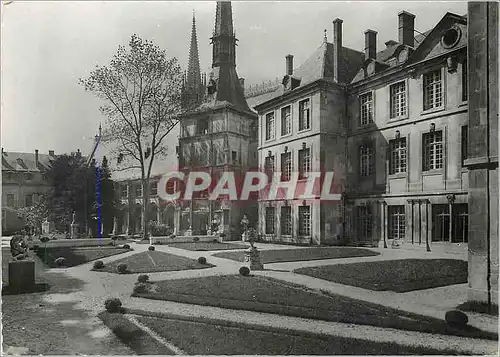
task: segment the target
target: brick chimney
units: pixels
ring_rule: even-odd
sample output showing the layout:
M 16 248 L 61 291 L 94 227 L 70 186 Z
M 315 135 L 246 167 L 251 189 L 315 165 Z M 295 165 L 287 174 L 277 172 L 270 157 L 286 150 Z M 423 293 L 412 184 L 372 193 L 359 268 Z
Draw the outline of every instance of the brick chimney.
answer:
M 365 36 L 365 60 L 372 59 L 376 59 L 376 48 L 377 32 L 369 29 L 364 32 Z
M 286 75 L 290 75 L 290 77 L 293 73 L 293 58 L 294 56 L 290 54 L 289 53 L 286 57 Z
M 333 21 L 333 68 L 334 80 L 339 83 L 340 73 L 340 68 L 342 52 L 342 29 L 343 19 L 338 18 Z
M 415 15 L 412 14 L 406 11 L 401 11 L 398 15 L 399 22 L 398 29 L 398 33 L 399 37 L 398 39 L 399 43 L 412 47 L 414 47 L 414 25 Z
M 51 157 L 55 156 L 54 150 L 49 150 L 49 156 L 53 156 Z
M 38 149 L 35 149 L 35 167 L 38 167 L 39 165 L 39 158 L 38 151 L 39 153 Z

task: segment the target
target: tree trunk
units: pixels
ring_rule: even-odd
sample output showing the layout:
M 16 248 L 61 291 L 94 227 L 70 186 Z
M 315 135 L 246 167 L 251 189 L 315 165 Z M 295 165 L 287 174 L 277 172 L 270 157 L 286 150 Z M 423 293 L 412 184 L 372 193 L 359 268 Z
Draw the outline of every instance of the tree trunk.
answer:
M 149 209 L 149 180 L 145 179 L 142 180 L 143 196 L 143 204 L 142 211 L 143 215 L 142 220 L 142 238 L 143 240 L 148 239 L 150 239 L 149 234 L 149 219 L 148 215 Z

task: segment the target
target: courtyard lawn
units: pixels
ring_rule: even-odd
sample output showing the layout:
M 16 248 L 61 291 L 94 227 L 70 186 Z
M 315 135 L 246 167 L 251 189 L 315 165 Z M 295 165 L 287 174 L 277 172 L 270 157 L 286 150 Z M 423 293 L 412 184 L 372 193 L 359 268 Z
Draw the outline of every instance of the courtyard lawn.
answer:
M 468 283 L 468 263 L 462 260 L 442 259 L 406 259 L 402 260 L 394 260 L 358 263 L 330 265 L 326 266 L 301 268 L 294 272 L 342 284 L 364 288 L 369 290 L 403 292 L 426 289 L 455 284 Z
M 284 262 L 303 261 L 310 260 L 333 259 L 374 256 L 379 255 L 379 253 L 367 249 L 347 247 L 320 247 L 316 248 L 296 249 L 272 250 L 264 250 L 260 251 L 260 257 L 263 264 Z M 241 262 L 243 261 L 245 252 L 222 252 L 214 254 L 214 256 Z
M 323 320 L 376 326 L 414 331 L 471 336 L 480 336 L 490 339 L 497 339 L 498 335 L 494 335 L 471 328 L 464 330 L 455 330 L 441 320 L 405 312 L 390 308 L 333 294 L 327 294 L 307 289 L 301 286 L 261 276 L 253 276 L 245 277 L 238 275 L 200 277 L 199 278 L 162 281 L 152 283 L 154 288 L 144 293 L 133 293 L 132 296 L 159 300 L 163 300 L 241 310 L 245 310 Z
M 460 354 L 456 350 L 438 350 L 422 347 L 402 346 L 395 343 L 379 342 L 350 338 L 328 336 L 304 332 L 258 326 L 251 326 L 204 319 L 197 319 L 190 321 L 181 317 L 172 317 L 168 318 L 135 315 L 138 321 L 189 355 L 339 355 L 433 355 Z M 157 342 L 144 336 L 132 326 L 124 315 L 103 313 L 99 315 L 109 328 L 124 340 L 137 354 L 159 354 Z M 113 325 L 107 321 L 114 319 Z
M 99 338 L 92 337 L 92 333 L 99 330 L 101 326 L 90 323 L 96 317 L 76 306 L 77 302 L 66 298 L 72 293 L 83 289 L 85 285 L 83 281 L 68 276 L 48 269 L 38 257 L 30 252 L 30 256 L 35 262 L 35 276 L 37 282 L 46 283 L 51 287 L 48 293 L 41 293 L 6 295 L 2 295 L 2 324 L 9 327 L 2 330 L 3 338 L 3 346 L 4 353 L 9 346 L 22 347 L 27 349 L 26 355 L 75 355 L 77 351 L 82 355 L 129 355 L 131 351 L 120 344 L 113 343 L 117 340 L 109 337 Z M 10 249 L 2 249 L 2 268 L 3 284 L 7 282 L 8 272 L 8 263 L 11 258 Z
M 173 355 L 176 354 L 161 343 L 142 330 L 136 325 L 127 319 L 124 315 L 118 313 L 114 314 L 105 311 L 97 315 L 111 331 L 113 331 L 120 341 L 130 348 L 139 355 Z
M 145 273 L 160 272 L 199 269 L 215 267 L 211 264 L 201 264 L 196 260 L 158 251 L 147 251 L 132 255 L 128 257 L 111 262 L 101 269 L 92 269 L 98 271 L 117 273 L 117 266 L 120 264 L 126 264 L 129 273 Z
M 45 264 L 52 268 L 57 267 L 55 260 L 60 257 L 64 257 L 66 261 L 65 267 L 71 267 L 90 262 L 91 261 L 131 251 L 130 250 L 112 246 L 94 247 L 83 247 L 79 248 L 69 247 L 54 247 L 44 248 L 41 244 L 36 251 L 36 253 Z
M 193 251 L 210 251 L 225 250 L 248 249 L 248 247 L 243 245 L 233 244 L 229 243 L 201 242 L 193 243 L 172 243 L 166 244 L 170 247 L 188 250 Z

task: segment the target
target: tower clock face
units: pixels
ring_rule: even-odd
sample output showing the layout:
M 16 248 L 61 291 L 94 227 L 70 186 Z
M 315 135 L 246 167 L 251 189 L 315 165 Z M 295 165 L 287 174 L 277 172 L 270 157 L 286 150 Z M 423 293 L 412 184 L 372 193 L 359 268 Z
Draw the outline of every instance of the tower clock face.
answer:
M 401 50 L 398 56 L 398 62 L 401 63 L 405 62 L 408 58 L 408 50 L 406 49 L 402 49 L 404 50 Z
M 375 73 L 375 64 L 374 62 L 370 62 L 367 67 L 367 71 L 368 75 L 371 75 Z

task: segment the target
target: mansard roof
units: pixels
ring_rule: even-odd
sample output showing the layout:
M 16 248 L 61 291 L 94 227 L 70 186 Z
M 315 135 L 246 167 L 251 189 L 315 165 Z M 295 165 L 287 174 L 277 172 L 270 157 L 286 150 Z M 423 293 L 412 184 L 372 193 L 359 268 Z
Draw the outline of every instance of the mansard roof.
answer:
M 466 17 L 448 12 L 443 17 L 433 28 L 426 31 L 415 36 L 413 48 L 410 48 L 410 56 L 404 63 L 406 66 L 419 60 L 423 60 L 426 56 L 440 40 L 440 36 L 443 30 L 447 28 L 452 23 L 459 22 L 465 36 L 462 37 L 461 44 L 466 44 Z M 408 47 L 396 41 L 388 41 L 389 45 L 384 50 L 377 52 L 376 58 L 376 62 L 385 66 L 381 66 L 382 70 L 380 72 L 403 64 L 398 61 L 397 57 L 402 48 Z M 366 78 L 364 72 L 364 67 L 368 61 L 365 61 L 356 74 L 351 83 L 356 83 L 361 81 Z M 450 51 L 442 48 L 436 49 L 434 55 L 444 53 Z
M 5 171 L 32 172 L 43 172 L 48 170 L 51 165 L 51 161 L 56 157 L 45 154 L 38 154 L 38 164 L 36 166 L 35 153 L 12 152 L 2 151 L 2 170 Z
M 324 41 L 300 66 L 293 70 L 292 77 L 300 79 L 300 85 L 294 89 L 303 87 L 318 80 L 323 80 L 334 81 L 333 65 L 334 45 Z M 339 71 L 339 83 L 349 83 L 356 74 L 364 60 L 364 53 L 346 47 L 342 47 L 341 61 Z M 255 98 L 246 99 L 252 107 L 255 107 L 277 97 L 282 96 L 285 92 L 283 85 L 273 92 L 264 94 Z

